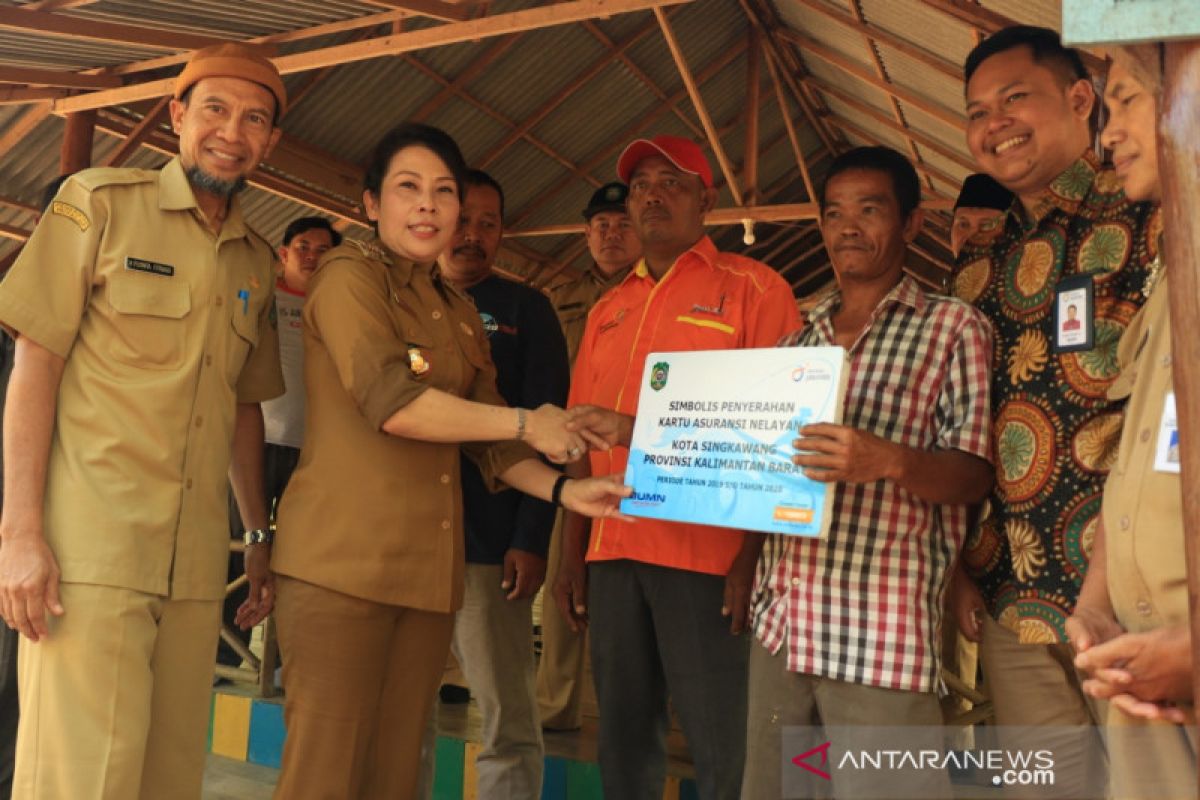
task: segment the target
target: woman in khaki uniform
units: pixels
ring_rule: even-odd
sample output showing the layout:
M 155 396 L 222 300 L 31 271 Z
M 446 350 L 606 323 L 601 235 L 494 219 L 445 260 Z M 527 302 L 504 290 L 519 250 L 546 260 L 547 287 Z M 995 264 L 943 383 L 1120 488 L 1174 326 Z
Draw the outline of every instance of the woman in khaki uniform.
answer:
M 406 123 L 380 141 L 365 179 L 364 204 L 379 234 L 369 243 L 350 242 L 328 252 L 311 281 L 304 316 L 307 439 L 296 471 L 282 501 L 272 566 L 278 576 L 277 620 L 284 661 L 285 712 L 288 732 L 276 798 L 406 798 L 414 795 L 423 732 L 449 649 L 455 611 L 461 603 L 464 562 L 459 467 L 460 443 L 486 477 L 592 516 L 613 515 L 624 489 L 614 480 L 569 481 L 536 458 L 535 449 L 560 462 L 579 458 L 586 446 L 565 428 L 566 413 L 549 405 L 532 411 L 503 407 L 478 313 L 467 296 L 442 280 L 434 262 L 456 230 L 464 162 L 453 139 L 437 129 Z

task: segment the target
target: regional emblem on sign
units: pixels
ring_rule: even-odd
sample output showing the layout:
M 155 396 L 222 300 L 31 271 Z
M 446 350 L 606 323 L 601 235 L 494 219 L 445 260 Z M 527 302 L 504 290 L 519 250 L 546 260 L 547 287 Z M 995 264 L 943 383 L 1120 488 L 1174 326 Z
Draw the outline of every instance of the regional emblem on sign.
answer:
M 669 364 L 666 362 L 658 362 L 653 366 L 650 376 L 650 387 L 656 391 L 660 390 L 666 386 L 669 370 Z

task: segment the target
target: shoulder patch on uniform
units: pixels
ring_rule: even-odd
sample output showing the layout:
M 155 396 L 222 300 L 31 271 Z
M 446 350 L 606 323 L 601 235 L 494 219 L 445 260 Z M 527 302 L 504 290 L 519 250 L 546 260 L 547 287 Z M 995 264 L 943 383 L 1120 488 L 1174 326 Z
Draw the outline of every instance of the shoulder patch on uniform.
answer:
M 348 247 L 359 252 L 366 257 L 382 261 L 387 261 L 387 257 L 382 248 L 372 242 L 348 238 L 343 240 L 341 247 Z
M 86 231 L 91 227 L 91 222 L 87 215 L 76 207 L 63 201 L 56 200 L 51 203 L 51 213 L 64 217 L 72 221 L 79 227 L 81 231 Z
M 85 189 L 91 191 L 109 185 L 124 185 L 156 181 L 159 174 L 158 170 L 116 167 L 99 167 L 86 169 L 76 173 L 71 177 L 71 181 L 75 182 Z

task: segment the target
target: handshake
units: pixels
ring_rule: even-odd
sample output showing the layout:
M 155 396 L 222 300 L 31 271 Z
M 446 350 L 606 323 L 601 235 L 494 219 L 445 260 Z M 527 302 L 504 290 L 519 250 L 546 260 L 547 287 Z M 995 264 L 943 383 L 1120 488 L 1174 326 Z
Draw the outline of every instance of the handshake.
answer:
M 591 405 L 582 405 L 563 410 L 548 403 L 527 413 L 523 440 L 554 463 L 561 464 L 578 461 L 590 449 L 605 451 L 615 446 L 629 447 L 634 418 L 611 410 Z

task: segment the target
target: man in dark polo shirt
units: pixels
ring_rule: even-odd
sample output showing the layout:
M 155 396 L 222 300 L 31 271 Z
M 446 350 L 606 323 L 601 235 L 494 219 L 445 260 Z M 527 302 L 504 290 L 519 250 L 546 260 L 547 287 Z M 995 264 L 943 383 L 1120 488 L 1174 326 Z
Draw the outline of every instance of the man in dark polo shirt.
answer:
M 457 614 L 452 648 L 482 715 L 482 746 L 476 761 L 478 796 L 496 800 L 541 796 L 543 749 L 540 721 L 534 691 L 534 655 L 532 637 L 532 602 L 545 577 L 547 551 L 556 513 L 553 505 L 513 490 L 489 493 L 476 466 L 465 459 L 462 464 L 467 563 L 463 607 Z M 565 405 L 570 375 L 566 346 L 550 302 L 540 292 L 492 273 L 502 234 L 503 190 L 488 174 L 473 170 L 467 174 L 458 232 L 440 261 L 443 277 L 468 293 L 478 306 L 496 367 L 498 390 L 509 405 L 536 408 L 546 403 Z

